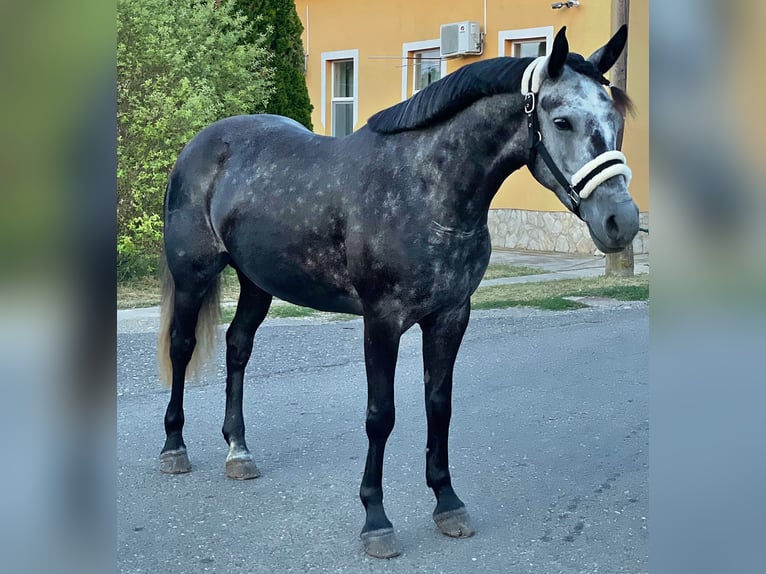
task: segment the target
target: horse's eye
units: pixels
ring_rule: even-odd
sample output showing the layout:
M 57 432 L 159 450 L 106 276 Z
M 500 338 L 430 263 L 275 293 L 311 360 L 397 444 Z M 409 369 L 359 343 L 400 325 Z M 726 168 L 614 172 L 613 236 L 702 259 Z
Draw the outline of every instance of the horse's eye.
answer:
M 572 126 L 568 119 L 562 118 L 557 118 L 553 120 L 554 125 L 561 131 L 567 131 L 572 130 Z

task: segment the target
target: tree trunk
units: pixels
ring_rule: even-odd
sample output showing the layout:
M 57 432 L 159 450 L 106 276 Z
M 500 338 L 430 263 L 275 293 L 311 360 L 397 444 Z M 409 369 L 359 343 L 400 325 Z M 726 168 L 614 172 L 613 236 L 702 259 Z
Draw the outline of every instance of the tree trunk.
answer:
M 606 254 L 605 276 L 630 277 L 634 276 L 634 252 L 632 243 L 619 253 Z M 630 0 L 613 0 L 612 5 L 612 33 L 616 32 L 622 25 L 629 23 Z M 612 69 L 611 83 L 627 92 L 627 60 L 628 46 L 626 45 L 624 50 Z M 622 149 L 623 129 L 617 135 L 617 150 Z

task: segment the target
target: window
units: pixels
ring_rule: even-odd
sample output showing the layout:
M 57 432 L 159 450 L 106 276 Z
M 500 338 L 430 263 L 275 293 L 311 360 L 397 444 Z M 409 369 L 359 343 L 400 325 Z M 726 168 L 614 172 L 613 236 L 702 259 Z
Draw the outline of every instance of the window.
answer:
M 536 57 L 549 55 L 552 46 L 553 38 L 553 26 L 546 27 L 532 28 L 513 30 L 503 30 L 498 33 L 498 56 L 510 56 L 519 58 L 524 57 Z
M 438 38 L 430 40 L 402 43 L 402 85 L 401 100 L 405 100 L 430 84 L 438 80 L 446 75 L 446 61 L 440 58 L 440 42 Z
M 320 121 L 325 134 L 341 137 L 352 133 L 358 121 L 358 96 L 359 92 L 358 63 L 358 49 L 326 52 L 321 53 L 321 98 Z M 328 112 L 330 116 L 328 123 L 327 119 Z
M 416 93 L 437 80 L 441 78 L 441 64 L 440 49 L 428 50 L 413 53 L 412 59 L 413 75 L 413 89 L 412 94 Z
M 340 137 L 353 133 L 354 123 L 354 60 L 333 61 L 333 85 L 331 119 L 333 136 Z
M 542 37 L 541 39 L 535 39 L 515 41 L 512 42 L 512 56 L 518 58 L 529 57 L 536 58 L 540 56 L 545 56 L 547 52 L 547 41 Z

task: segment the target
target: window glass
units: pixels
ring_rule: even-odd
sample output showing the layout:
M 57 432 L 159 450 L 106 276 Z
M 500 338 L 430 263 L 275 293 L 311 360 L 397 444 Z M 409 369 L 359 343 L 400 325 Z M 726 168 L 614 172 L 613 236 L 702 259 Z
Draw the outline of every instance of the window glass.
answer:
M 513 44 L 512 56 L 520 58 L 523 57 L 531 57 L 535 58 L 546 55 L 546 41 L 543 39 L 529 39 L 531 40 L 514 41 Z
M 353 131 L 353 102 L 333 102 L 332 114 L 333 118 L 333 136 L 340 137 L 351 134 Z
M 441 65 L 440 53 L 439 49 L 423 51 L 414 53 L 412 62 L 414 70 L 413 87 L 413 94 L 436 81 L 440 79 Z
M 342 61 L 334 62 L 333 67 L 333 76 L 334 80 L 333 95 L 334 98 L 345 97 L 354 97 L 353 89 L 354 85 L 354 77 L 353 60 Z

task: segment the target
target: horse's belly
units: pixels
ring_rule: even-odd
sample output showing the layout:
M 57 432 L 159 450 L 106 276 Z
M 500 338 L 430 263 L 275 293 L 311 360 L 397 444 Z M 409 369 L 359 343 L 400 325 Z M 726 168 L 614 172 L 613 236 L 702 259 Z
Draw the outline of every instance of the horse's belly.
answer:
M 303 196 L 290 197 L 290 201 L 277 197 L 267 185 L 251 195 L 245 190 L 238 188 L 227 196 L 222 196 L 211 213 L 211 217 L 235 266 L 260 288 L 278 298 L 299 305 L 325 311 L 361 314 L 362 307 L 358 295 L 351 282 L 346 263 L 345 247 L 338 216 L 326 204 L 323 209 L 318 201 L 309 201 Z
M 257 256 L 242 259 L 232 253 L 232 259 L 247 277 L 262 289 L 280 299 L 298 305 L 324 311 L 358 314 L 362 314 L 362 306 L 358 295 L 350 281 L 346 267 L 339 254 L 327 249 L 316 255 L 313 250 L 297 251 L 288 250 L 280 253 L 270 253 L 262 248 Z

